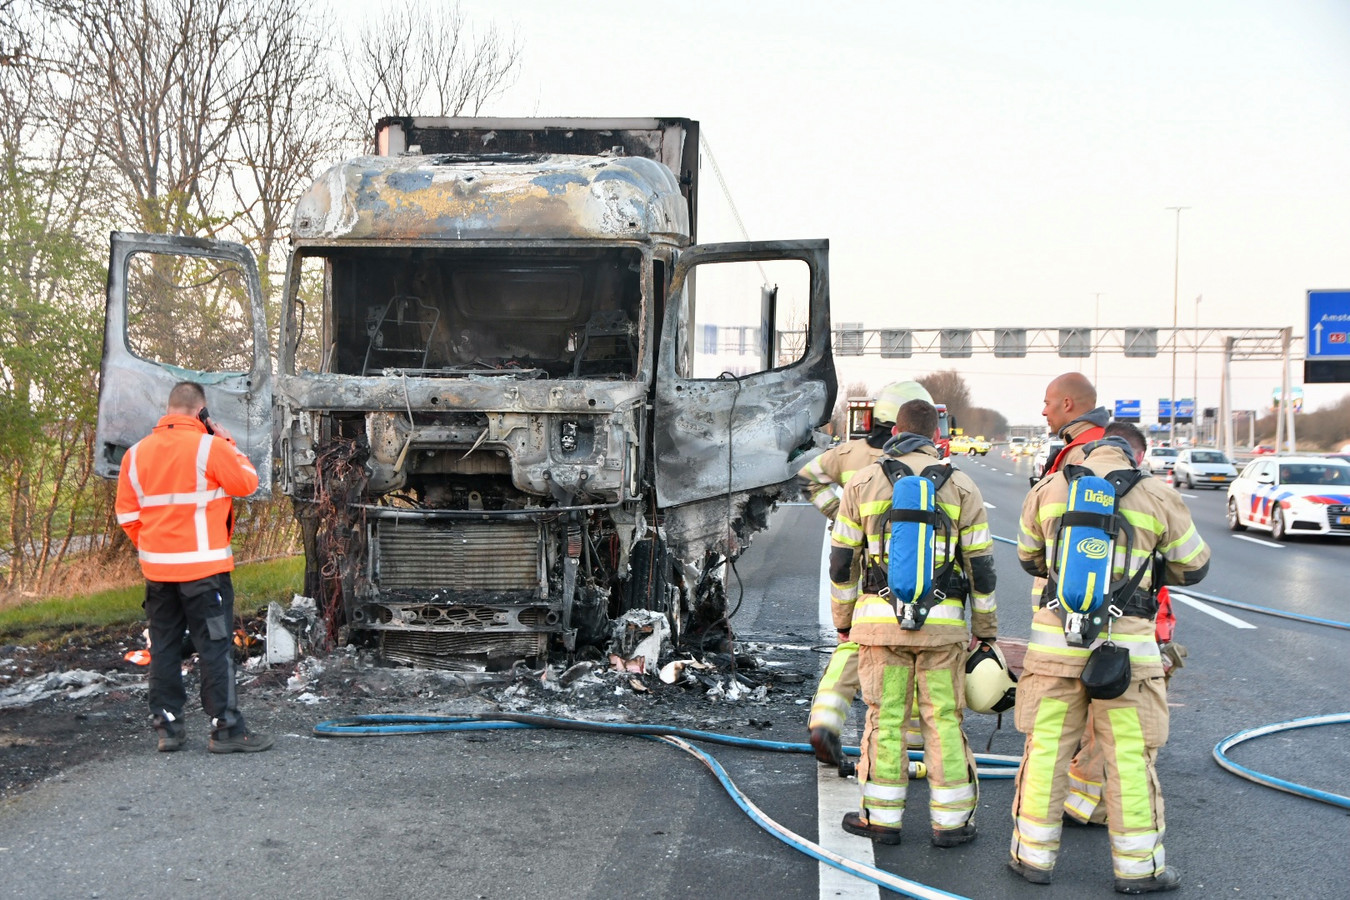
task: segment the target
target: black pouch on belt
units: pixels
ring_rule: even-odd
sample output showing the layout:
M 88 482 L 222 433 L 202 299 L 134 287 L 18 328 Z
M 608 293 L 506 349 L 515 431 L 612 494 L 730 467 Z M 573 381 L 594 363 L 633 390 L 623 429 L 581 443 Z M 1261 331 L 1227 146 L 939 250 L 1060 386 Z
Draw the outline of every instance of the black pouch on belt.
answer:
M 1080 680 L 1084 686 L 1089 696 L 1095 699 L 1113 699 L 1122 695 L 1128 687 L 1131 679 L 1131 668 L 1128 648 L 1118 646 L 1108 640 L 1092 651 L 1080 676 Z

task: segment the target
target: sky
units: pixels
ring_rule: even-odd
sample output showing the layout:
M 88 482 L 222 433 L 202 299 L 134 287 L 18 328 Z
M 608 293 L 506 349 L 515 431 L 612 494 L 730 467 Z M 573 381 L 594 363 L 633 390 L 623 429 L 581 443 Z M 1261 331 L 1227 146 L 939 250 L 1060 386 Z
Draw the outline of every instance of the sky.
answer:
M 704 2 L 602 5 L 549 0 L 461 0 L 471 22 L 491 21 L 519 36 L 524 52 L 518 79 L 482 113 L 501 116 L 682 116 L 700 121 L 750 239 L 828 238 L 833 320 L 872 328 L 1170 326 L 1193 327 L 1305 328 L 1308 289 L 1350 289 L 1350 2 L 1232 0 L 967 2 Z M 841 383 L 881 384 L 953 367 L 967 377 L 975 404 L 1000 410 L 1014 425 L 1038 423 L 1045 382 L 1062 371 L 1079 370 L 1097 379 L 1100 400 L 1142 398 L 1145 411 L 1172 393 L 1172 357 L 1127 361 L 1118 351 L 1093 361 L 1039 355 L 1026 359 L 836 358 Z M 1176 362 L 1176 396 L 1218 406 L 1221 355 L 1181 353 Z M 742 235 L 705 157 L 701 177 L 699 242 L 741 240 Z M 1233 408 L 1266 408 L 1281 379 L 1277 362 L 1234 363 Z M 1350 385 L 1306 385 L 1305 407 L 1313 410 L 1350 394 Z M 1294 362 L 1290 377 L 1300 385 L 1303 366 Z

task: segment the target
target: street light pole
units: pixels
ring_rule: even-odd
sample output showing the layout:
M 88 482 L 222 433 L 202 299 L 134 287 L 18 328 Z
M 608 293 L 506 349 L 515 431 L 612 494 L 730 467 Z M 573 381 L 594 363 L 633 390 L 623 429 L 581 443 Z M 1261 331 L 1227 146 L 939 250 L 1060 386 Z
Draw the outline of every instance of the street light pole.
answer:
M 1193 405 L 1192 432 L 1192 444 L 1199 444 L 1199 426 L 1201 409 L 1198 400 L 1198 368 L 1199 346 L 1199 311 L 1202 295 L 1198 295 L 1195 299 L 1195 321 L 1193 337 Z
M 1179 238 L 1180 212 L 1191 207 L 1177 206 L 1164 208 L 1176 212 L 1174 271 L 1174 297 L 1172 343 L 1172 369 L 1170 399 L 1169 442 L 1176 442 L 1175 425 L 1177 406 L 1176 385 L 1178 309 L 1179 265 Z

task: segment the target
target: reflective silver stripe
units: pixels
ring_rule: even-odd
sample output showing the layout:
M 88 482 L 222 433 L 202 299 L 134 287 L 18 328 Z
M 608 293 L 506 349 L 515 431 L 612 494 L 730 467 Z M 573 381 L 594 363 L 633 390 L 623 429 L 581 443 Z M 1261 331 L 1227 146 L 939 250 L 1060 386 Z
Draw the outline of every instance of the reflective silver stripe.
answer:
M 1058 850 L 1047 850 L 1022 843 L 1017 850 L 1017 854 L 1021 862 L 1030 864 L 1036 868 L 1046 870 L 1054 868 Z
M 866 815 L 870 823 L 890 828 L 900 828 L 903 815 L 903 809 L 895 809 L 889 808 L 879 809 L 867 808 Z
M 199 495 L 206 493 L 208 488 L 206 474 L 210 451 L 214 440 L 214 436 L 204 433 L 200 436 L 196 462 L 196 489 Z M 198 500 L 194 516 L 194 522 L 197 538 L 198 551 L 209 550 L 210 544 L 207 517 L 207 500 Z
M 975 797 L 975 789 L 973 783 L 967 783 L 959 786 L 942 788 L 930 785 L 930 797 L 932 803 L 953 804 L 968 801 L 973 801 Z
M 139 442 L 131 447 L 128 451 L 129 460 L 127 469 L 129 481 L 137 499 L 138 505 L 144 506 L 144 492 L 140 484 L 137 467 L 137 459 Z
M 1037 823 L 1022 817 L 1017 817 L 1015 822 L 1018 833 L 1025 839 L 1043 843 L 1057 842 L 1060 838 L 1063 825 L 1045 825 Z M 1049 859 L 1053 864 L 1053 856 Z
M 992 612 L 996 610 L 996 603 L 994 594 L 987 595 L 973 594 L 974 609 L 980 612 Z
M 214 500 L 229 496 L 223 488 L 191 492 L 150 495 L 145 497 L 142 504 L 145 508 L 172 505 L 195 505 L 208 503 Z
M 120 526 L 134 521 L 138 521 L 140 517 L 140 511 L 132 511 L 134 512 L 119 514 L 117 516 L 117 522 Z
M 232 558 L 232 549 L 227 546 L 220 549 L 210 549 L 202 551 L 172 552 L 158 552 L 148 551 L 143 549 L 139 551 L 139 559 L 144 562 L 160 564 L 182 564 L 223 560 Z
M 808 727 L 812 729 L 823 728 L 837 734 L 841 731 L 846 717 L 838 711 L 828 706 L 821 705 L 812 707 L 810 713 Z
M 1061 628 L 1034 622 L 1032 626 L 1033 635 L 1028 647 L 1061 655 L 1084 656 L 1106 641 L 1105 631 L 1088 647 L 1070 647 Z M 1132 661 L 1144 662 L 1162 658 L 1155 637 L 1114 633 L 1111 640 L 1119 645 L 1128 645 Z
M 864 798 L 893 802 L 906 800 L 907 785 L 881 785 L 869 781 L 863 785 L 862 792 Z
M 1110 835 L 1113 851 L 1124 853 L 1134 853 L 1142 851 L 1152 852 L 1161 841 L 1161 832 L 1154 831 L 1129 834 L 1118 834 L 1114 833 Z
M 953 829 L 964 825 L 971 817 L 971 809 L 974 805 L 973 796 L 969 802 L 968 808 L 951 810 L 940 808 L 936 806 L 930 807 L 930 820 L 933 826 L 944 829 Z

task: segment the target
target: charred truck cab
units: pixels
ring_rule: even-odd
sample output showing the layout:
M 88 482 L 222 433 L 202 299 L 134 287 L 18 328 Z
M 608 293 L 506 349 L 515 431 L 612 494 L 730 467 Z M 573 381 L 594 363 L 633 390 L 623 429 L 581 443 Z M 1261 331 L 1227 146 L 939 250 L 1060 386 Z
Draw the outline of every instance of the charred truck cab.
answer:
M 834 403 L 825 240 L 695 246 L 699 126 L 691 120 L 523 120 L 390 118 L 377 125 L 379 156 L 351 159 L 322 174 L 297 203 L 275 344 L 269 339 L 265 299 L 253 255 L 239 244 L 163 236 L 113 234 L 97 437 L 99 474 L 114 478 L 125 449 L 150 431 L 174 382 L 187 377 L 204 383 L 212 415 L 226 424 L 259 470 L 262 496 L 276 483 L 293 501 L 306 555 L 306 593 L 318 598 L 331 624 L 377 640 L 387 659 L 446 667 L 497 665 L 604 640 L 612 618 L 634 607 L 665 612 L 677 636 L 701 634 L 726 623 L 725 573 L 778 500 L 791 492 L 796 456 L 827 439 L 818 432 Z M 769 270 L 792 273 L 795 287 L 770 283 Z

